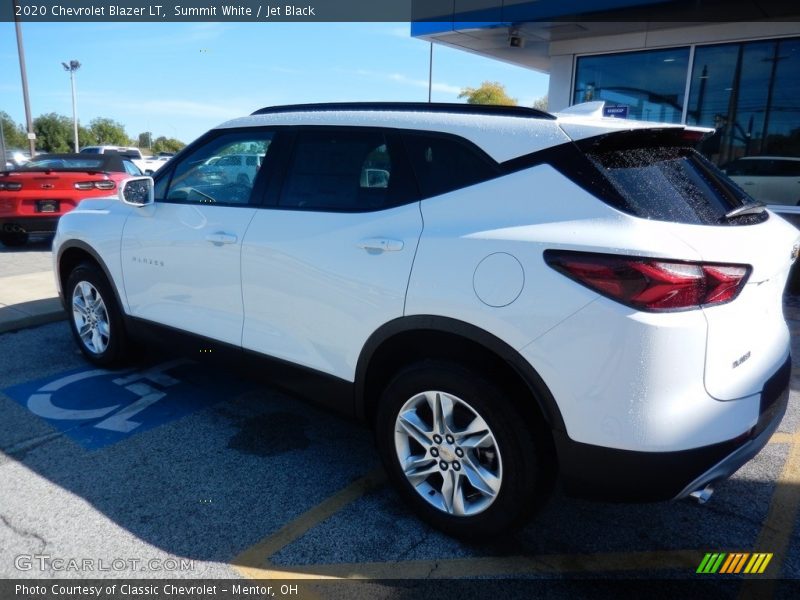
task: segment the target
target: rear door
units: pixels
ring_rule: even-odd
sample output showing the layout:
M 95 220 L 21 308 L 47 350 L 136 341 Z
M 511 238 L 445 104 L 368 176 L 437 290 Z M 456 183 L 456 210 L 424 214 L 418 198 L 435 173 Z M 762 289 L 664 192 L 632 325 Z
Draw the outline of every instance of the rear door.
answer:
M 296 133 L 292 151 L 288 153 L 283 184 L 269 188 L 268 208 L 257 212 L 243 242 L 242 268 L 244 312 L 243 347 L 352 381 L 358 356 L 367 338 L 381 325 L 403 314 L 405 296 L 414 255 L 423 225 L 416 190 L 399 138 L 378 129 L 337 128 L 303 128 Z M 375 168 L 386 173 L 381 179 L 366 174 Z

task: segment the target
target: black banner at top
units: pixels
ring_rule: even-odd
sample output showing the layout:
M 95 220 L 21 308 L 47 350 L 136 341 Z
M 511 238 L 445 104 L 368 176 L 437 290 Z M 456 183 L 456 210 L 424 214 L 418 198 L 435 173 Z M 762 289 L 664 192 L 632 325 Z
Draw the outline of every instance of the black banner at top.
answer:
M 780 0 L 464 0 L 0 0 L 0 21 L 45 22 L 90 22 L 94 21 L 145 22 L 328 22 L 359 21 L 364 22 L 431 21 L 453 23 L 465 27 L 471 23 L 483 25 L 509 25 L 528 21 L 690 22 L 726 22 L 763 20 L 800 21 L 800 4 Z

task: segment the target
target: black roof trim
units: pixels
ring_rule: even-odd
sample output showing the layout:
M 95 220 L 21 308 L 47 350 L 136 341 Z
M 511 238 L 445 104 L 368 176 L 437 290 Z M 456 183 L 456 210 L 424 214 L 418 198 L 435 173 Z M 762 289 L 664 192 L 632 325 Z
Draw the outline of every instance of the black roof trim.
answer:
M 449 113 L 519 117 L 555 120 L 555 116 L 541 110 L 520 106 L 483 105 L 460 103 L 391 102 L 337 102 L 333 103 L 317 103 L 271 106 L 254 111 L 251 115 L 276 114 L 294 112 L 360 111 L 375 111 Z

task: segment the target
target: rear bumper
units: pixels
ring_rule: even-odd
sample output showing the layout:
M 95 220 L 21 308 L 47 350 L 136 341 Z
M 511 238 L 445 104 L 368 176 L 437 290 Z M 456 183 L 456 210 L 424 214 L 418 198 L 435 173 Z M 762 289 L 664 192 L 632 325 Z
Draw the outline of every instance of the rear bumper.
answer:
M 659 501 L 686 497 L 692 492 L 729 477 L 763 448 L 777 428 L 787 409 L 792 358 L 788 359 L 766 382 L 761 397 L 759 419 L 755 426 L 737 438 L 709 446 L 673 452 L 640 452 L 607 448 L 573 441 L 564 433 L 554 432 L 564 490 L 569 495 L 606 501 L 632 502 L 637 501 Z
M 61 215 L 44 214 L 41 216 L 32 217 L 34 216 L 16 217 L 10 216 L 4 217 L 0 217 L 0 231 L 4 230 L 7 226 L 16 226 L 28 233 L 52 233 L 56 230 L 58 221 Z

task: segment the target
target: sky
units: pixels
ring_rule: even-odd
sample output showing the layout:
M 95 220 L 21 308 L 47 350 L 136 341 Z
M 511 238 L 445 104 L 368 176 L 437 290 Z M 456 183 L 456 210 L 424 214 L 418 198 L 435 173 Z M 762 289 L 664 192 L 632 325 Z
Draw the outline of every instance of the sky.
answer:
M 146 131 L 189 142 L 220 123 L 269 105 L 337 101 L 427 101 L 429 44 L 410 37 L 409 23 L 22 23 L 32 116 L 53 112 L 72 116 L 70 80 L 60 63 L 78 59 L 82 66 L 76 73 L 78 118 L 82 125 L 97 117 L 109 117 L 123 124 L 130 138 Z M 485 80 L 502 82 L 511 96 L 528 106 L 547 93 L 548 75 L 435 44 L 432 100 L 459 103 L 458 94 L 463 87 L 477 87 Z M 17 123 L 24 124 L 25 116 L 14 23 L 0 22 L 0 110 L 8 113 Z

